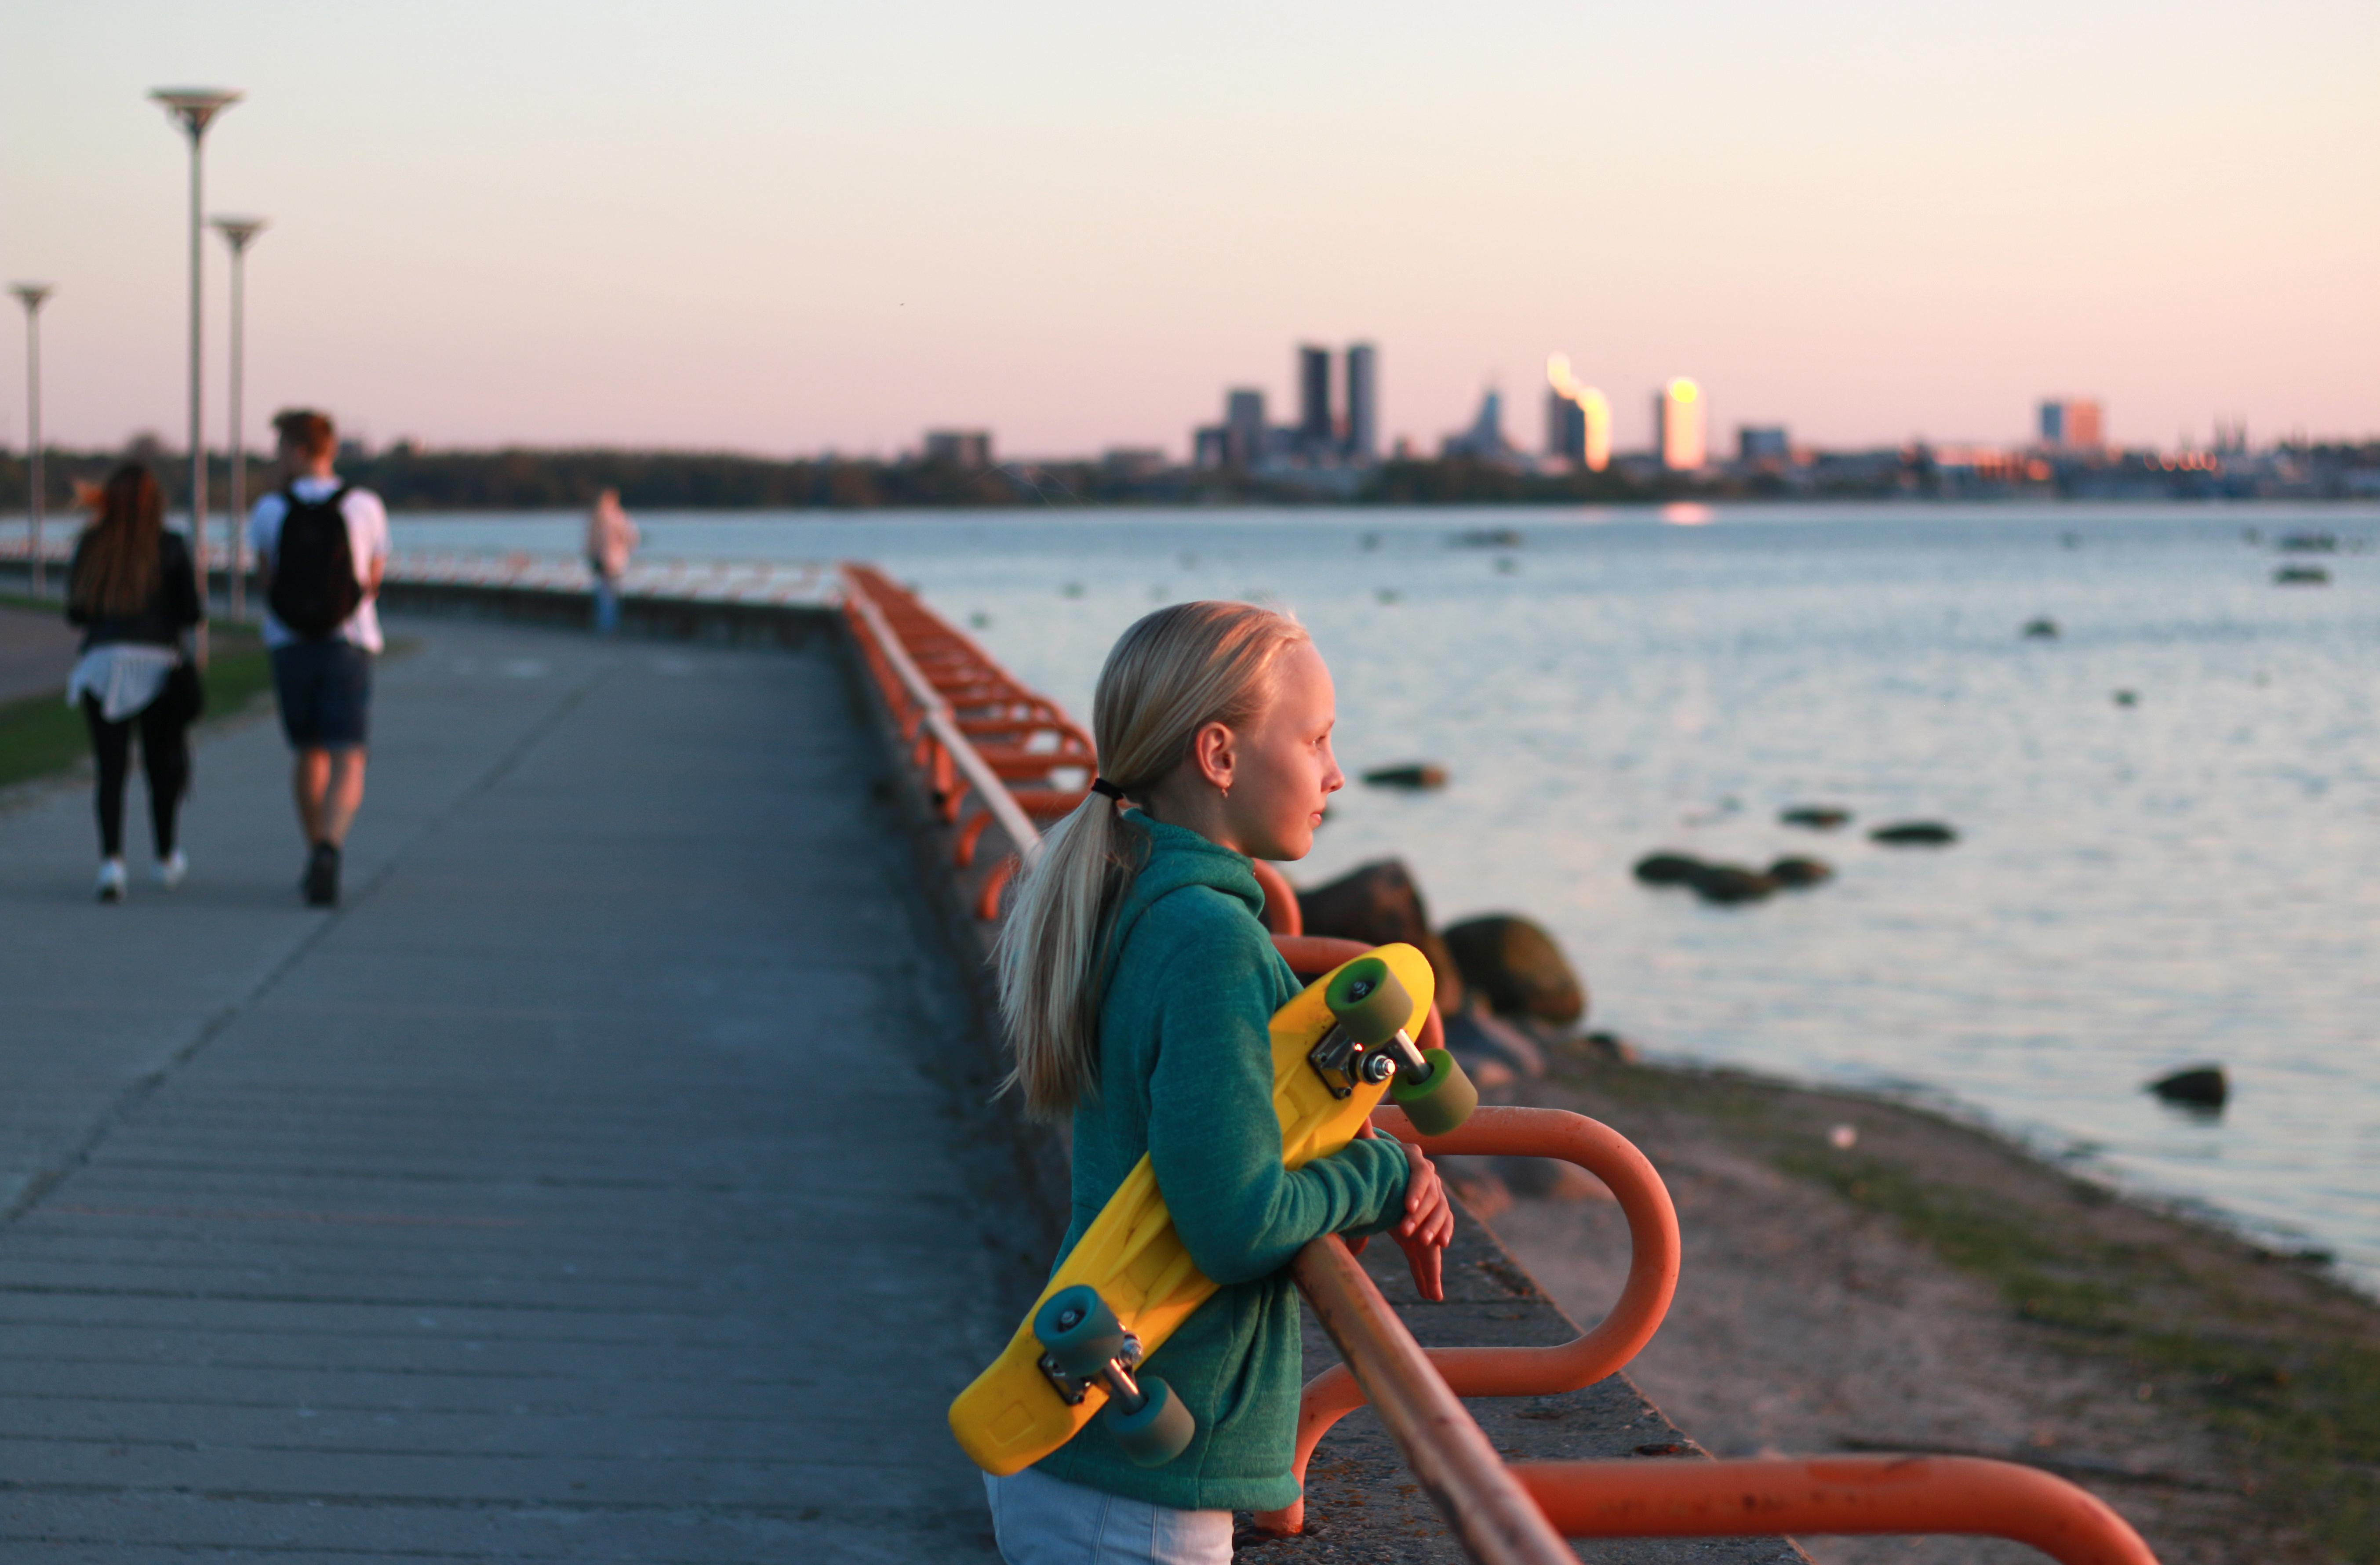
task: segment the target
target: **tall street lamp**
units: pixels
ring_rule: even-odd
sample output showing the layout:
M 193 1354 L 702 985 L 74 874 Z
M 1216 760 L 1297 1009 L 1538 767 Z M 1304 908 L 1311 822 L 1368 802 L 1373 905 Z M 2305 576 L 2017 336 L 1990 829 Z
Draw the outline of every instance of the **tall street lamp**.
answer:
M 42 549 L 42 528 L 44 508 L 44 472 L 40 415 L 40 387 L 38 311 L 54 290 L 53 285 L 33 283 L 10 284 L 10 291 L 20 300 L 26 313 L 27 350 L 29 475 L 29 528 L 30 589 L 35 598 L 45 596 L 45 567 Z
M 243 96 L 237 91 L 209 89 L 157 89 L 150 93 L 185 130 L 190 143 L 189 268 L 188 438 L 191 467 L 190 532 L 194 568 L 202 603 L 208 592 L 208 567 L 205 537 L 208 489 L 202 430 L 202 332 L 201 328 L 202 141 L 214 117 Z
M 230 373 L 229 388 L 230 460 L 228 522 L 230 532 L 229 614 L 234 622 L 244 620 L 246 479 L 244 439 L 244 260 L 246 249 L 267 224 L 264 219 L 251 217 L 218 216 L 211 221 L 228 245 L 231 255 Z

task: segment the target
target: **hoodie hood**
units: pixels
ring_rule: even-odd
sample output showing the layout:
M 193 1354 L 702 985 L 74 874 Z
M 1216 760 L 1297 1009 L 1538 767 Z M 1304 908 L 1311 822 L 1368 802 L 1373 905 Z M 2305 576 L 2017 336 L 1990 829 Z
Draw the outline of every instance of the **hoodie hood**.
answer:
M 1190 829 L 1160 822 L 1135 809 L 1123 814 L 1122 824 L 1137 840 L 1142 861 L 1117 910 L 1105 951 L 1110 958 L 1122 950 L 1142 915 L 1160 898 L 1185 888 L 1204 887 L 1233 896 L 1245 904 L 1252 917 L 1260 917 L 1265 900 L 1248 856 L 1216 843 Z

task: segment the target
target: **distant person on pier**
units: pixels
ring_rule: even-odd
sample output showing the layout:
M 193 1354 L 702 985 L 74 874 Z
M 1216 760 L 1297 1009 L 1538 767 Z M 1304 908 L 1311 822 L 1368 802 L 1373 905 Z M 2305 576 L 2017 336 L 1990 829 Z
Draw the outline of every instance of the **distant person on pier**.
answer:
M 337 904 L 343 845 L 363 795 L 373 657 L 383 649 L 375 606 L 389 552 L 388 520 L 379 496 L 342 481 L 333 470 L 337 440 L 332 419 L 318 411 L 293 408 L 274 417 L 285 483 L 255 504 L 248 525 L 268 605 L 263 625 L 284 729 L 296 756 L 293 783 L 297 813 L 310 850 L 300 889 L 309 906 Z
M 195 636 L 186 650 L 182 638 L 205 618 L 189 550 L 181 535 L 164 528 L 164 492 L 151 470 L 137 463 L 120 467 L 95 497 L 94 515 L 79 540 L 70 568 L 67 619 L 86 631 L 66 698 L 81 709 L 91 735 L 97 770 L 96 803 L 103 858 L 96 888 L 101 902 L 122 902 L 128 881 L 123 854 L 123 809 L 133 731 L 138 726 L 150 804 L 157 884 L 170 890 L 184 879 L 188 861 L 176 838 L 177 807 L 190 779 L 187 731 L 200 704 Z
M 601 492 L 589 517 L 585 549 L 594 583 L 595 627 L 598 635 L 610 636 L 618 630 L 621 584 L 631 557 L 641 538 L 638 529 L 622 507 L 617 490 L 607 488 Z

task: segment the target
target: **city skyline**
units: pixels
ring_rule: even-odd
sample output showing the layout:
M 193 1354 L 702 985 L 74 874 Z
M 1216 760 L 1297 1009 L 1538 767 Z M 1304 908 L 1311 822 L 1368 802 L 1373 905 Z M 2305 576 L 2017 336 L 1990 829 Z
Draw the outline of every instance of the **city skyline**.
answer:
M 2109 441 L 2160 447 L 2238 416 L 2261 434 L 2361 435 L 2380 426 L 2370 376 L 2380 329 L 2362 280 L 2380 237 L 2369 158 L 2380 113 L 2350 67 L 2380 42 L 2380 14 L 2345 4 L 2281 5 L 2248 29 L 2229 8 L 2020 6 L 1901 18 L 1844 0 L 1784 16 L 1736 3 L 1688 17 L 1496 4 L 1463 17 L 1326 6 L 1270 23 L 1259 51 L 1231 27 L 1054 3 L 1004 19 L 924 1 L 821 20 L 746 5 L 696 4 L 667 18 L 597 3 L 564 30 L 522 4 L 358 6 L 321 35 L 256 0 L 188 10 L 19 0 L 0 25 L 0 273 L 58 285 L 43 321 L 47 434 L 90 447 L 180 424 L 182 166 L 143 95 L 159 82 L 216 82 L 249 93 L 209 142 L 215 206 L 276 214 L 249 273 L 249 411 L 319 402 L 364 436 L 452 446 L 592 444 L 893 454 L 929 428 L 992 428 L 1008 452 L 1160 446 L 1177 459 L 1220 386 L 1252 383 L 1293 407 L 1282 343 L 1377 341 L 1387 357 L 1375 438 L 1430 451 L 1495 385 L 1515 406 L 1557 343 L 1612 397 L 1615 448 L 1650 444 L 1648 388 L 1690 367 L 1734 422 L 1783 423 L 1819 446 L 2025 440 L 2044 390 L 2086 386 L 2110 408 Z M 1325 183 L 1263 152 L 1322 129 L 1356 151 Z M 1655 117 L 1667 127 L 1655 158 L 1582 155 L 1597 133 Z M 210 268 L 208 341 L 225 342 L 223 271 Z M 0 434 L 22 442 L 22 394 L 5 393 Z

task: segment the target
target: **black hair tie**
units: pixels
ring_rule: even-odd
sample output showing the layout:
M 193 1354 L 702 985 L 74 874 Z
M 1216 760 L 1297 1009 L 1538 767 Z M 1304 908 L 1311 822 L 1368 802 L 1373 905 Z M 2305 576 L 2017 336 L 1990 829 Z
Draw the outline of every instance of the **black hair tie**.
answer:
M 1095 776 L 1089 785 L 1090 791 L 1115 801 L 1122 802 L 1125 795 L 1122 789 L 1103 777 Z

